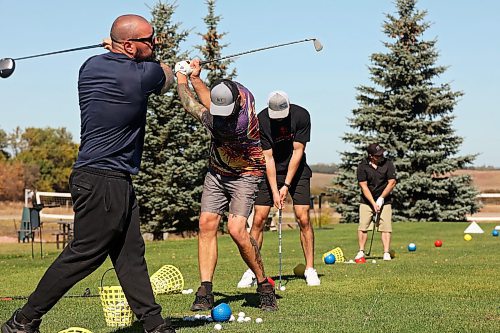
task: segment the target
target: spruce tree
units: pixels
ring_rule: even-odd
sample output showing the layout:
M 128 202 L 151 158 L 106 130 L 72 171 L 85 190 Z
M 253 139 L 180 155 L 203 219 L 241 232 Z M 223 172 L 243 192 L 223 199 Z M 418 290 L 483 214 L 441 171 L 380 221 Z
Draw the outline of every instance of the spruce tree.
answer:
M 454 108 L 463 93 L 452 90 L 449 84 L 435 82 L 446 70 L 446 66 L 435 65 L 439 55 L 436 49 L 436 40 L 424 40 L 423 34 L 431 25 L 423 20 L 428 12 L 416 9 L 416 0 L 396 0 L 397 15 L 386 15 L 387 19 L 383 25 L 383 30 L 390 40 L 384 43 L 388 53 L 372 53 L 369 69 L 373 86 L 359 86 L 357 96 L 358 108 L 354 109 L 348 125 L 355 131 L 343 135 L 343 141 L 353 144 L 354 150 L 341 153 L 340 172 L 333 191 L 340 195 L 342 202 L 337 208 L 346 222 L 357 222 L 359 197 L 361 192 L 356 179 L 356 168 L 361 159 L 367 156 L 366 149 L 369 143 L 378 142 L 386 149 L 388 157 L 394 161 L 397 173 L 398 182 L 393 193 L 393 217 L 395 221 L 465 221 L 467 213 L 474 213 L 479 209 L 475 198 L 477 194 L 469 175 L 456 176 L 453 172 L 472 163 L 476 155 L 457 156 L 463 138 L 457 136 L 452 126 Z
M 146 132 L 141 171 L 134 181 L 140 206 L 140 212 L 143 229 L 153 233 L 156 239 L 161 239 L 163 232 L 171 230 L 181 231 L 186 230 L 194 230 L 197 226 L 203 182 L 207 166 L 208 146 L 209 138 L 205 129 L 191 116 L 183 109 L 178 97 L 175 83 L 167 94 L 160 96 L 152 95 L 149 99 Z M 159 2 L 152 9 L 153 18 L 152 23 L 160 40 L 156 53 L 156 58 L 162 62 L 173 66 L 178 61 L 188 59 L 188 54 L 180 51 L 179 45 L 188 35 L 188 31 L 180 29 L 180 23 L 173 23 L 172 16 L 176 8 L 176 4 Z
M 218 33 L 217 27 L 221 19 L 221 15 L 215 15 L 215 8 L 216 0 L 207 0 L 206 3 L 208 7 L 208 14 L 203 18 L 208 31 L 204 34 L 198 33 L 204 40 L 204 44 L 200 46 L 195 47 L 200 50 L 205 60 L 214 60 L 223 57 L 221 53 L 222 49 L 226 47 L 229 44 L 221 44 L 221 39 L 228 33 Z M 206 78 L 206 84 L 210 87 L 216 80 L 224 78 L 233 79 L 236 75 L 236 69 L 233 69 L 228 75 L 230 63 L 234 62 L 230 59 L 214 62 L 204 65 L 203 68 L 208 71 Z

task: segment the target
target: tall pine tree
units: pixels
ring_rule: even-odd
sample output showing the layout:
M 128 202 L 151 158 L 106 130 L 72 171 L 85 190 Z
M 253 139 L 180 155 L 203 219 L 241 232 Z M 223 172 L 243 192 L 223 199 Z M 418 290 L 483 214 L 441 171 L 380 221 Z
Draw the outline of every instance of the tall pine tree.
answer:
M 175 82 L 173 87 L 167 94 L 160 96 L 151 96 L 149 100 L 145 141 L 141 171 L 134 181 L 140 206 L 141 221 L 145 230 L 153 233 L 156 239 L 161 239 L 163 232 L 174 229 L 179 231 L 196 229 L 199 212 L 203 180 L 207 166 L 208 146 L 209 138 L 207 132 L 192 116 L 188 115 L 182 107 L 178 97 Z M 152 9 L 153 18 L 152 23 L 161 40 L 156 52 L 157 59 L 172 66 L 178 61 L 188 59 L 187 53 L 180 53 L 179 45 L 188 35 L 188 31 L 180 29 L 180 24 L 171 22 L 176 7 L 175 3 L 159 2 Z
M 333 191 L 340 195 L 342 203 L 337 207 L 346 222 L 358 221 L 358 205 L 360 192 L 355 175 L 356 168 L 361 159 L 367 156 L 365 149 L 369 143 L 378 142 L 387 150 L 389 158 L 394 160 L 398 177 L 398 183 L 394 191 L 393 202 L 394 220 L 419 221 L 464 221 L 467 213 L 477 212 L 476 192 L 469 175 L 456 176 L 453 172 L 473 162 L 475 155 L 457 156 L 462 140 L 452 128 L 453 110 L 462 93 L 452 91 L 450 85 L 436 83 L 437 78 L 446 71 L 446 67 L 435 65 L 439 55 L 435 48 L 436 40 L 423 40 L 423 34 L 431 25 L 424 21 L 427 12 L 416 9 L 416 0 L 396 0 L 397 16 L 388 14 L 382 30 L 392 41 L 384 43 L 388 53 L 374 53 L 371 57 L 372 64 L 369 68 L 374 86 L 359 86 L 357 98 L 359 107 L 354 110 L 348 124 L 354 131 L 344 135 L 343 140 L 354 145 L 354 151 L 341 153 L 340 173 Z
M 221 44 L 221 39 L 228 33 L 218 33 L 217 26 L 221 19 L 221 15 L 215 15 L 215 8 L 216 0 L 207 0 L 206 3 L 208 7 L 208 13 L 204 20 L 208 31 L 204 34 L 198 33 L 204 39 L 204 44 L 200 46 L 195 47 L 200 50 L 205 60 L 214 60 L 222 57 L 221 52 L 228 44 Z M 236 69 L 233 69 L 229 74 L 229 66 L 233 61 L 230 59 L 214 62 L 204 65 L 204 68 L 208 71 L 206 79 L 206 84 L 210 87 L 216 80 L 224 78 L 233 79 L 236 75 Z

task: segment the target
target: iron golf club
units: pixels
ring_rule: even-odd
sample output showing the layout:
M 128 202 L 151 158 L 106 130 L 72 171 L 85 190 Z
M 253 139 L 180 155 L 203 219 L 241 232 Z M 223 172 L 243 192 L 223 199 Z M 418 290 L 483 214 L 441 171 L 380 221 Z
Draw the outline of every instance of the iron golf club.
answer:
M 281 290 L 282 282 L 282 211 L 281 207 L 278 211 L 278 230 L 279 246 L 278 244 L 279 250 L 279 290 Z
M 381 215 L 382 207 L 381 210 L 377 213 L 375 214 L 374 225 L 372 231 L 371 239 L 369 249 L 367 253 L 366 252 L 366 256 L 370 256 L 372 247 L 375 230 L 378 226 L 380 218 L 380 213 Z
M 286 43 L 274 45 L 266 47 L 251 50 L 223 57 L 217 59 L 202 61 L 201 60 L 200 65 L 202 65 L 227 59 L 247 54 L 280 47 L 295 44 L 304 42 L 313 41 L 314 47 L 317 52 L 322 51 L 323 47 L 321 43 L 318 39 L 314 38 L 307 38 L 309 39 L 305 39 Z
M 6 58 L 0 59 L 0 78 L 7 78 L 12 75 L 15 69 L 15 61 L 33 58 L 46 56 L 76 51 L 95 48 L 104 47 L 102 43 L 98 44 L 81 47 L 57 51 L 40 54 L 22 57 L 13 59 L 14 58 Z

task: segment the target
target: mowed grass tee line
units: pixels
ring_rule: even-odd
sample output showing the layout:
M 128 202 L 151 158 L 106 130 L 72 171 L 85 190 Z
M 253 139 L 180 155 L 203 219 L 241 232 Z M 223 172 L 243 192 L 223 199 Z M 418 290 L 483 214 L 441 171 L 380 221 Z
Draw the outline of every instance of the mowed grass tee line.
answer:
M 499 332 L 500 326 L 500 237 L 490 236 L 495 224 L 481 224 L 486 234 L 476 235 L 467 243 L 463 238 L 463 232 L 468 223 L 396 223 L 394 227 L 393 246 L 397 257 L 390 263 L 377 258 L 375 265 L 370 258 L 366 264 L 342 264 L 326 265 L 320 262 L 323 253 L 338 246 L 342 248 L 347 259 L 352 259 L 357 251 L 356 224 L 339 224 L 330 229 L 316 230 L 316 264 L 322 283 L 320 287 L 307 287 L 304 280 L 293 276 L 293 266 L 304 262 L 298 230 L 283 231 L 283 276 L 287 291 L 279 292 L 279 312 L 265 313 L 256 308 L 258 301 L 254 289 L 236 289 L 236 284 L 246 268 L 232 240 L 226 235 L 219 238 L 219 259 L 214 281 L 214 289 L 217 302 L 227 302 L 235 315 L 242 310 L 253 319 L 251 323 L 222 323 L 223 331 L 236 332 L 474 332 Z M 28 295 L 58 253 L 52 246 L 44 246 L 47 256 L 43 259 L 31 260 L 31 248 L 29 244 L 2 244 L 0 248 L 0 296 Z M 64 298 L 45 316 L 41 326 L 42 332 L 57 332 L 71 326 L 81 326 L 94 332 L 141 332 L 140 325 L 118 330 L 106 327 L 99 298 Z M 199 284 L 197 262 L 197 239 L 147 243 L 146 257 L 151 274 L 165 264 L 176 265 L 183 274 L 186 288 L 196 289 Z M 188 311 L 195 294 L 158 295 L 157 300 L 163 307 L 163 315 L 171 315 L 180 332 L 214 332 L 214 324 L 200 321 L 184 322 L 182 317 L 195 314 Z M 263 254 L 266 271 L 271 277 L 278 274 L 278 241 L 276 232 L 265 232 Z M 82 293 L 88 287 L 95 295 L 103 272 L 112 265 L 108 262 L 68 292 L 73 295 Z M 6 320 L 14 309 L 22 305 L 25 301 L 0 301 L 0 321 Z M 376 234 L 372 254 L 378 258 L 382 255 L 381 239 Z M 105 285 L 116 285 L 116 277 L 108 273 L 104 281 Z M 406 247 L 411 241 L 417 245 L 416 252 L 408 252 Z M 438 239 L 443 241 L 442 248 L 436 248 L 433 242 Z M 264 318 L 262 325 L 254 322 L 256 317 Z

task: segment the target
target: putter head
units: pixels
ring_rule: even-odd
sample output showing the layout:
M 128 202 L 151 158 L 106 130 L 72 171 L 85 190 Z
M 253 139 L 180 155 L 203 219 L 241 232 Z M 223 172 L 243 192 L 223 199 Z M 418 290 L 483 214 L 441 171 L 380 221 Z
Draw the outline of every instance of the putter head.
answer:
M 321 43 L 318 39 L 313 39 L 313 43 L 316 51 L 318 52 L 322 50 L 323 48 L 323 47 Z
M 8 58 L 2 58 L 4 59 L 0 59 L 0 77 L 5 78 L 7 78 L 14 72 L 15 68 L 15 63 L 14 59 Z

